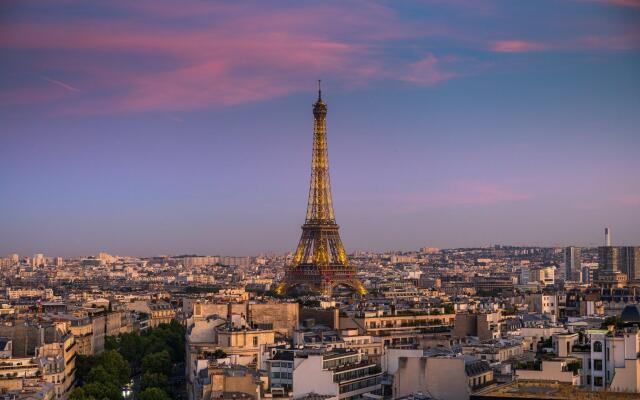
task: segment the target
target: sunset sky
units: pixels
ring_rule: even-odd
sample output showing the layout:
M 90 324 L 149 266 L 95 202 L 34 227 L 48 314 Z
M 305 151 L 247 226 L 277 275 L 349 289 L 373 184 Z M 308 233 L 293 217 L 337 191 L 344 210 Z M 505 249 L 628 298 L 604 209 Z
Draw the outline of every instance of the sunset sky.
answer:
M 41 1 L 7 0 L 0 2 L 0 257 L 10 253 L 74 256 L 105 251 L 122 255 L 197 254 L 253 255 L 294 250 L 305 218 L 312 142 L 312 111 L 317 79 L 323 79 L 323 96 L 328 104 L 328 137 L 335 213 L 347 251 L 475 246 L 497 244 L 565 245 L 600 245 L 605 225 L 612 229 L 614 244 L 640 245 L 640 0 L 492 1 L 488 0 L 356 1 Z

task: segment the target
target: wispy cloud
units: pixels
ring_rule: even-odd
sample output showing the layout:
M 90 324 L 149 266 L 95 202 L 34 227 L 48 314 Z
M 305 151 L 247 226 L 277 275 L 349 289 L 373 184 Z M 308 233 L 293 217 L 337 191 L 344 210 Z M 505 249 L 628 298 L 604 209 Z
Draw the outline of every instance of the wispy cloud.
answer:
M 420 85 L 428 86 L 456 77 L 457 74 L 445 68 L 442 61 L 432 54 L 428 54 L 427 56 L 417 62 L 411 63 L 407 66 L 405 73 L 396 71 L 397 76 L 402 80 Z
M 627 194 L 629 195 L 624 195 L 614 198 L 614 202 L 619 205 L 628 206 L 640 206 L 640 194 Z
M 640 0 L 589 0 L 589 1 L 602 3 L 617 6 L 625 7 L 640 8 Z
M 405 193 L 395 198 L 396 207 L 401 210 L 406 211 L 414 211 L 432 207 L 490 206 L 527 200 L 531 198 L 530 194 L 505 184 L 475 180 L 457 180 L 438 187 L 430 187 L 421 192 Z
M 405 79 L 422 84 L 431 84 L 452 77 L 432 56 L 414 63 L 415 59 L 398 60 L 381 57 L 380 48 L 388 41 L 398 40 L 406 35 L 416 35 L 403 27 L 390 9 L 375 4 L 359 3 L 358 13 L 344 5 L 301 7 L 266 10 L 264 15 L 237 13 L 243 6 L 214 7 L 210 4 L 198 2 L 184 8 L 177 17 L 167 12 L 166 3 L 144 3 L 133 9 L 150 19 L 187 18 L 180 24 L 137 23 L 127 19 L 80 21 L 65 23 L 37 23 L 22 22 L 3 25 L 0 37 L 0 47 L 65 54 L 65 63 L 55 59 L 51 64 L 64 73 L 84 78 L 83 89 L 102 93 L 68 107 L 67 112 L 99 113 L 191 110 L 213 106 L 227 106 L 269 99 L 308 89 L 317 77 L 328 77 L 335 82 L 348 87 L 382 79 L 399 79 L 393 73 L 401 68 L 408 71 Z M 198 23 L 198 17 L 209 12 L 225 14 L 225 18 L 215 18 L 205 25 Z M 46 81 L 70 91 L 78 91 L 77 87 L 44 75 Z M 154 64 L 136 62 L 139 55 L 154 59 Z
M 44 80 L 48 82 L 63 88 L 64 89 L 68 91 L 77 92 L 81 91 L 79 89 L 67 83 L 42 75 L 40 77 Z
M 548 46 L 542 43 L 530 41 L 518 40 L 502 40 L 491 43 L 490 47 L 491 51 L 495 52 L 508 53 L 517 53 L 539 51 L 544 50 L 548 48 Z
M 355 89 L 381 81 L 401 81 L 424 87 L 430 87 L 497 63 L 485 56 L 470 56 L 469 52 L 508 53 L 578 50 L 626 50 L 640 47 L 640 29 L 632 27 L 574 32 L 570 38 L 547 35 L 511 38 L 504 28 L 498 28 L 490 34 L 478 34 L 472 24 L 460 26 L 426 13 L 419 18 L 408 19 L 390 4 L 364 1 L 291 5 L 284 7 L 263 1 L 251 4 L 190 1 L 178 7 L 169 1 L 91 3 L 104 12 L 94 10 L 81 18 L 74 13 L 63 20 L 51 15 L 16 19 L 0 25 L 0 49 L 32 54 L 40 60 L 29 74 L 38 74 L 53 87 L 44 90 L 33 83 L 12 84 L 20 97 L 19 104 L 29 103 L 29 92 L 34 103 L 59 100 L 58 87 L 73 95 L 52 106 L 58 113 L 113 113 L 159 111 L 176 112 L 262 101 L 309 90 L 316 78 L 323 77 L 328 83 Z M 417 8 L 452 7 L 466 18 L 499 18 L 501 8 L 491 0 L 474 2 L 431 0 Z M 67 0 L 60 7 L 72 7 L 78 3 Z M 73 85 L 59 78 L 73 76 Z M 1 96 L 9 101 L 10 89 Z

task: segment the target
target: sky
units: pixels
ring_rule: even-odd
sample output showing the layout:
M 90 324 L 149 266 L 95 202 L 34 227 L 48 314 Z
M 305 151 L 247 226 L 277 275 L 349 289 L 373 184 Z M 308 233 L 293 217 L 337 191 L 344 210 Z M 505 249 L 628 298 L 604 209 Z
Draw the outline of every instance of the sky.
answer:
M 294 250 L 305 215 L 310 171 L 313 117 L 317 78 L 323 80 L 323 97 L 328 104 L 328 141 L 335 212 L 346 250 L 414 250 L 424 246 L 447 248 L 498 244 L 595 246 L 603 243 L 604 226 L 611 227 L 614 244 L 640 245 L 640 0 L 514 0 L 301 1 L 54 1 L 4 0 L 0 5 L 0 254 L 80 256 L 105 251 L 119 255 L 200 254 L 247 255 Z

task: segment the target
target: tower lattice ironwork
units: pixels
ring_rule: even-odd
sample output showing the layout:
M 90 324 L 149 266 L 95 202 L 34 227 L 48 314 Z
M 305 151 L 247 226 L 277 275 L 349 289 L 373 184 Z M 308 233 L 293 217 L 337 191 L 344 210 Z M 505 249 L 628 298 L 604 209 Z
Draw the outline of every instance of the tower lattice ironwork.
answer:
M 350 264 L 339 235 L 339 227 L 336 223 L 333 208 L 330 181 L 326 126 L 327 104 L 322 100 L 319 80 L 318 99 L 313 106 L 314 124 L 314 133 L 311 175 L 308 203 L 305 222 L 302 228 L 302 234 L 294 256 L 292 265 L 287 268 L 285 277 L 276 290 L 279 295 L 287 290 L 299 285 L 307 286 L 310 290 L 326 295 L 330 295 L 334 287 L 340 285 L 349 286 L 360 294 L 365 294 L 366 290 L 356 276 L 357 272 L 355 267 Z

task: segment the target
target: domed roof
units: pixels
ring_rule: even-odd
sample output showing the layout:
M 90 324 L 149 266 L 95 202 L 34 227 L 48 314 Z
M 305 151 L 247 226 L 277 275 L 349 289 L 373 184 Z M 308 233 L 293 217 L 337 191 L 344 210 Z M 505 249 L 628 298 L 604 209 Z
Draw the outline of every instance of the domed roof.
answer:
M 637 304 L 633 304 L 631 305 L 627 305 L 623 310 L 620 316 L 621 320 L 625 323 L 640 323 L 640 306 Z

